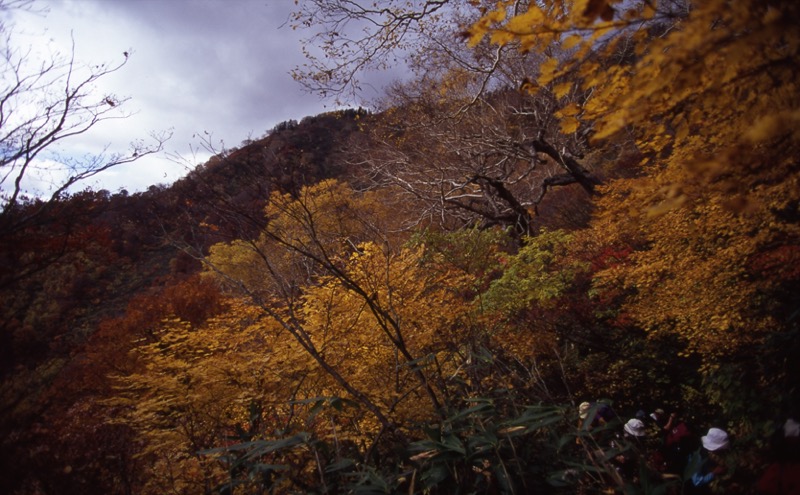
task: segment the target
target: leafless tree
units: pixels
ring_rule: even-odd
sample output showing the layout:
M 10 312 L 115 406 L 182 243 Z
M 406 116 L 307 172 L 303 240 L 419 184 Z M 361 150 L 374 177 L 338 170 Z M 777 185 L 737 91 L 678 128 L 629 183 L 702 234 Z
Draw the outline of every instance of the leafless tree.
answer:
M 420 213 L 415 221 L 428 225 L 433 224 L 448 228 L 497 225 L 510 228 L 516 236 L 532 235 L 533 218 L 538 212 L 538 206 L 552 187 L 575 184 L 592 196 L 599 181 L 581 162 L 586 148 L 585 132 L 581 130 L 567 134 L 561 134 L 555 112 L 563 102 L 544 91 L 533 97 L 514 90 L 497 91 L 483 96 L 459 110 L 471 96 L 466 88 L 461 96 L 444 94 L 440 90 L 432 87 L 415 92 L 406 84 L 391 89 L 403 103 L 378 116 L 368 139 L 360 146 L 351 148 L 351 159 L 370 174 L 363 182 L 368 186 L 393 186 L 403 191 Z
M 376 2 L 356 0 L 303 0 L 291 20 L 293 28 L 309 29 L 314 32 L 306 41 L 304 50 L 308 63 L 295 69 L 293 76 L 309 90 L 327 96 L 337 96 L 354 97 L 360 92 L 363 73 L 371 70 L 384 70 L 404 63 L 404 58 L 443 18 L 444 11 L 453 3 L 449 0 L 425 0 Z
M 512 44 L 501 46 L 485 41 L 469 48 L 463 35 L 485 9 L 497 7 L 493 2 L 389 1 L 376 6 L 369 2 L 305 0 L 295 18 L 299 24 L 318 31 L 310 40 L 322 54 L 319 58 L 309 54 L 309 64 L 295 74 L 309 89 L 323 94 L 356 95 L 364 71 L 385 69 L 400 58 L 414 75 L 410 80 L 389 85 L 386 97 L 375 104 L 383 113 L 370 141 L 365 147 L 353 148 L 352 160 L 370 171 L 373 184 L 397 186 L 421 207 L 420 221 L 454 225 L 504 225 L 519 235 L 531 234 L 532 217 L 550 188 L 577 183 L 591 196 L 599 181 L 580 160 L 586 150 L 589 130 L 585 126 L 563 134 L 556 112 L 572 103 L 578 109 L 583 98 L 576 80 L 573 90 L 557 97 L 549 87 L 542 88 L 534 95 L 523 88 L 537 76 L 543 55 L 520 50 Z M 511 12 L 527 9 L 527 0 L 510 3 Z
M 129 100 L 112 94 L 98 94 L 95 87 L 98 81 L 122 69 L 128 61 L 129 52 L 123 52 L 119 63 L 86 66 L 75 61 L 74 50 L 67 56 L 56 55 L 46 60 L 37 60 L 32 49 L 22 50 L 13 45 L 13 29 L 6 25 L 0 25 L 0 34 L 3 44 L 0 50 L 0 202 L 0 235 L 8 235 L 23 229 L 71 189 L 90 178 L 112 168 L 160 151 L 168 138 L 167 134 L 151 134 L 152 142 L 134 141 L 126 152 L 107 154 L 107 148 L 87 158 L 60 157 L 56 154 L 61 143 L 76 138 L 105 121 L 115 119 L 123 119 L 131 115 L 120 108 Z M 51 174 L 51 189 L 45 193 L 38 190 L 36 208 L 27 208 L 24 214 L 20 214 L 18 207 L 26 198 L 25 182 L 43 163 L 45 158 L 59 162 L 61 167 L 58 174 Z M 0 1 L 0 11 L 29 7 L 29 2 Z

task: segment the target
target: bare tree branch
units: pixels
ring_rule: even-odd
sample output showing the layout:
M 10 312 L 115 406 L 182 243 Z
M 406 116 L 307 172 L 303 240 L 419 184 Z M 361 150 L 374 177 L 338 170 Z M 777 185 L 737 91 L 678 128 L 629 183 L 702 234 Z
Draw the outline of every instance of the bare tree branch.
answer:
M 68 57 L 55 56 L 48 60 L 36 61 L 30 51 L 21 51 L 13 47 L 12 33 L 3 26 L 4 46 L 0 54 L 0 199 L 2 206 L 0 213 L 0 233 L 7 235 L 25 227 L 51 204 L 75 186 L 100 173 L 122 164 L 130 163 L 161 151 L 169 133 L 151 134 L 152 142 L 134 141 L 126 152 L 107 155 L 105 149 L 88 158 L 60 157 L 58 153 L 60 144 L 86 133 L 104 121 L 125 118 L 131 115 L 120 108 L 129 100 L 112 94 L 96 94 L 96 85 L 98 81 L 122 69 L 128 63 L 129 51 L 122 54 L 123 59 L 117 63 L 86 66 L 78 64 L 74 57 L 74 45 Z M 39 208 L 29 209 L 25 216 L 9 215 L 22 200 L 26 199 L 25 180 L 31 176 L 32 171 L 42 166 L 43 159 L 59 162 L 67 176 L 60 178 L 53 176 L 51 189 L 43 199 L 38 191 Z M 9 3 L 1 3 L 0 8 L 9 8 Z

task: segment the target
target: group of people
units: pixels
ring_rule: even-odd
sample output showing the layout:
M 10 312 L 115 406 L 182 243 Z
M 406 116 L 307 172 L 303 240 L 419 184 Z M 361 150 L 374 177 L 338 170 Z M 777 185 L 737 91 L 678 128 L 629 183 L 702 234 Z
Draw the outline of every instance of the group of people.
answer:
M 640 460 L 645 460 L 650 472 L 664 480 L 671 480 L 682 484 L 680 494 L 711 494 L 713 486 L 726 477 L 731 463 L 727 460 L 730 450 L 731 440 L 727 431 L 718 427 L 710 427 L 701 435 L 675 412 L 668 414 L 659 408 L 649 414 L 641 410 L 623 424 L 621 431 L 613 431 L 609 447 L 618 451 L 612 458 L 611 463 L 622 481 L 637 482 L 640 475 Z M 800 425 L 793 419 L 788 419 L 772 438 L 773 461 L 753 488 L 759 495 L 800 495 Z M 583 402 L 579 407 L 580 428 L 591 429 L 610 424 L 617 416 L 608 404 Z

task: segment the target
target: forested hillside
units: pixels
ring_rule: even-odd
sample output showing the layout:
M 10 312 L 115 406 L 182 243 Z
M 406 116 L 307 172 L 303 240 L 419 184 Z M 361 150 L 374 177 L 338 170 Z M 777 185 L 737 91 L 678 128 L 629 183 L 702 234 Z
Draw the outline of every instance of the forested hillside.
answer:
M 316 59 L 295 77 L 314 91 L 344 95 L 357 89 L 359 71 L 385 65 L 387 49 L 410 53 L 414 78 L 390 86 L 374 110 L 342 110 L 279 124 L 263 137 L 218 153 L 178 182 L 134 194 L 93 191 L 17 201 L 0 215 L 0 373 L 0 485 L 10 494 L 315 493 L 624 493 L 776 493 L 773 474 L 798 472 L 800 384 L 800 180 L 799 3 L 786 1 L 544 2 L 387 2 L 386 10 L 309 0 L 301 3 L 294 22 L 316 26 L 325 59 Z M 344 19 L 372 23 L 364 38 L 343 36 Z

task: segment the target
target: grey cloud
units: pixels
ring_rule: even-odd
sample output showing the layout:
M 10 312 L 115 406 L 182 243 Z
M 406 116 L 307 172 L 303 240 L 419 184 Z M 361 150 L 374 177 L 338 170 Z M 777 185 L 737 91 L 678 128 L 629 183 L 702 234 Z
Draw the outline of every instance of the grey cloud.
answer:
M 167 146 L 169 153 L 191 156 L 192 134 L 208 131 L 228 146 L 233 146 L 250 137 L 258 137 L 279 122 L 315 114 L 331 109 L 329 103 L 305 92 L 289 75 L 290 69 L 303 62 L 300 40 L 303 33 L 292 30 L 287 22 L 295 3 L 290 0 L 48 0 L 49 13 L 46 19 L 20 15 L 16 20 L 30 23 L 29 29 L 47 29 L 48 37 L 68 51 L 71 29 L 79 60 L 92 62 L 121 60 L 122 52 L 132 48 L 133 53 L 127 65 L 119 72 L 108 78 L 98 90 L 132 98 L 126 107 L 137 112 L 123 124 L 113 123 L 84 138 L 81 149 L 112 143 L 112 149 L 124 150 L 132 139 L 146 136 L 149 132 L 172 128 L 175 134 Z M 185 172 L 163 156 L 129 168 L 137 171 L 130 175 L 120 170 L 106 177 L 109 189 L 141 190 L 152 184 L 173 180 Z

